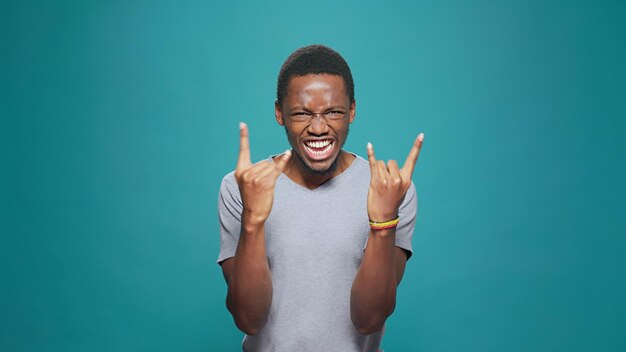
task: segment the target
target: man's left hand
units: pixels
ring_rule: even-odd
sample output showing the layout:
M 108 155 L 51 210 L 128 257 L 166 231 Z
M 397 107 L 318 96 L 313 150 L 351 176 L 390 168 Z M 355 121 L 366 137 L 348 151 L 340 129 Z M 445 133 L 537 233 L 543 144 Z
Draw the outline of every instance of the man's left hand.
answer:
M 371 221 L 379 222 L 383 222 L 395 219 L 398 215 L 399 208 L 411 184 L 412 175 L 424 138 L 424 134 L 420 133 L 417 137 L 401 170 L 395 160 L 390 160 L 386 163 L 381 160 L 376 160 L 372 144 L 368 142 L 367 153 L 371 171 L 371 178 L 370 187 L 368 193 L 368 216 Z

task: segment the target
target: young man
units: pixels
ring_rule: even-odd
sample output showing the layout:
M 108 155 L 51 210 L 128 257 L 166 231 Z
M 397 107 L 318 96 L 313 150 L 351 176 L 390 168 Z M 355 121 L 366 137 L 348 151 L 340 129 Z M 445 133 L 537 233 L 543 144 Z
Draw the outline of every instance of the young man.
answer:
M 411 177 L 423 140 L 423 133 L 417 137 L 402 168 L 393 159 L 387 163 L 375 159 L 372 144 L 367 145 L 368 160 L 342 149 L 355 114 L 354 86 L 349 66 L 338 53 L 325 46 L 313 45 L 296 50 L 282 66 L 278 79 L 275 118 L 279 125 L 284 126 L 292 149 L 254 164 L 250 160 L 249 133 L 246 124 L 240 123 L 240 151 L 236 170 L 225 176 L 221 184 L 218 207 L 220 222 L 221 247 L 218 259 L 228 286 L 226 304 L 238 328 L 245 332 L 243 351 L 379 351 L 385 321 L 395 308 L 396 289 L 401 280 L 406 262 L 412 253 L 411 240 L 415 222 L 417 198 Z

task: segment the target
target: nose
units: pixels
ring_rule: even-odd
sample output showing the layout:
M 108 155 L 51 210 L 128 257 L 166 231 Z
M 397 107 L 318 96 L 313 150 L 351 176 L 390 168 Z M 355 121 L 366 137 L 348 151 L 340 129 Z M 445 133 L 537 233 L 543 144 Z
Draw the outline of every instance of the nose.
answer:
M 322 113 L 315 113 L 311 118 L 310 123 L 307 130 L 310 134 L 315 135 L 323 135 L 328 133 L 329 127 L 326 119 Z

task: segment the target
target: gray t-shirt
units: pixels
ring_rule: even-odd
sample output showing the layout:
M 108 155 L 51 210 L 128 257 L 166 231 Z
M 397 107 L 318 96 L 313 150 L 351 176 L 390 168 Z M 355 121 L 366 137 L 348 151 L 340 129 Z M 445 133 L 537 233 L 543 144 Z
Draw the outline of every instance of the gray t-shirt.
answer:
M 280 175 L 276 183 L 273 207 L 265 225 L 266 251 L 272 278 L 273 290 L 272 302 L 267 323 L 256 335 L 243 337 L 243 351 L 339 351 L 343 352 L 360 351 L 379 351 L 384 329 L 369 335 L 361 335 L 353 325 L 350 315 L 350 294 L 353 281 L 360 265 L 369 234 L 367 207 L 367 197 L 371 175 L 368 161 L 358 156 L 350 166 L 340 174 L 312 191 L 295 183 L 284 174 Z M 233 171 L 222 179 L 218 202 L 221 241 L 218 263 L 234 256 L 240 234 L 242 202 Z M 399 210 L 400 221 L 396 231 L 396 245 L 412 253 L 411 241 L 414 228 L 417 205 L 416 186 L 412 183 Z

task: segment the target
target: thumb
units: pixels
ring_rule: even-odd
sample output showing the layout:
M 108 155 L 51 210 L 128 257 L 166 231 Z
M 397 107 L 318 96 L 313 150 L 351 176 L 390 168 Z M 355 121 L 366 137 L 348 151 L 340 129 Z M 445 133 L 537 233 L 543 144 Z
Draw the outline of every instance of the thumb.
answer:
M 291 150 L 286 150 L 282 155 L 274 159 L 274 162 L 276 166 L 280 171 L 281 173 L 285 168 L 285 167 L 291 156 Z

